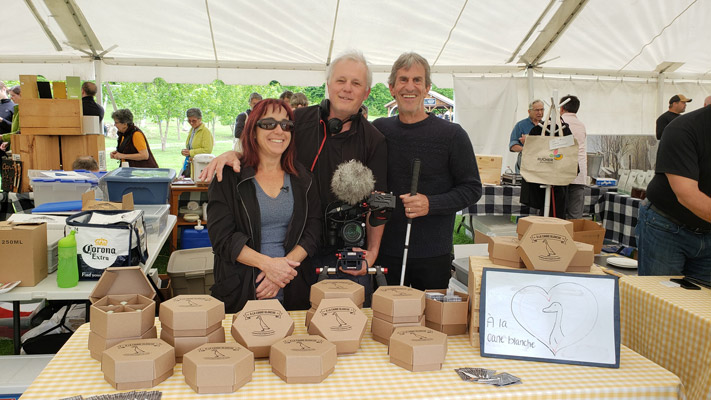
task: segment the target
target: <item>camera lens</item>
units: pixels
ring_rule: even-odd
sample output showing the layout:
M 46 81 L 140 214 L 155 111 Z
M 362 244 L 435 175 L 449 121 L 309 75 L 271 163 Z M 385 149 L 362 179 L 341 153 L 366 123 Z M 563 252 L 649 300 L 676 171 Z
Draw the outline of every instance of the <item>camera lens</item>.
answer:
M 364 230 L 361 224 L 356 222 L 348 222 L 343 226 L 342 233 L 343 240 L 347 243 L 358 243 L 363 239 L 364 235 Z

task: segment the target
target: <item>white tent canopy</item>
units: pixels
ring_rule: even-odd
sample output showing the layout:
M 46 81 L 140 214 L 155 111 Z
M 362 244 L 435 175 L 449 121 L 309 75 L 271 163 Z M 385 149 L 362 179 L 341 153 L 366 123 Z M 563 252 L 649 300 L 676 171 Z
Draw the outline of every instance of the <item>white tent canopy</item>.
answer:
M 578 95 L 583 103 L 579 116 L 588 126 L 588 134 L 654 134 L 654 120 L 674 93 L 683 93 L 695 99 L 688 111 L 699 107 L 711 90 L 711 1 L 689 0 L 513 0 L 496 2 L 479 0 L 298 0 L 3 0 L 2 14 L 11 20 L 0 46 L 0 79 L 17 79 L 18 74 L 40 74 L 51 80 L 62 80 L 69 74 L 99 81 L 151 81 L 158 76 L 169 82 L 208 83 L 218 79 L 228 84 L 266 84 L 274 79 L 285 85 L 321 85 L 328 63 L 344 50 L 359 49 L 371 63 L 375 82 L 385 82 L 393 61 L 404 51 L 416 51 L 432 64 L 433 80 L 440 87 L 455 87 L 456 119 L 469 132 L 477 153 L 507 154 L 508 133 L 515 121 L 524 117 L 527 103 L 534 98 L 549 98 L 553 89 Z

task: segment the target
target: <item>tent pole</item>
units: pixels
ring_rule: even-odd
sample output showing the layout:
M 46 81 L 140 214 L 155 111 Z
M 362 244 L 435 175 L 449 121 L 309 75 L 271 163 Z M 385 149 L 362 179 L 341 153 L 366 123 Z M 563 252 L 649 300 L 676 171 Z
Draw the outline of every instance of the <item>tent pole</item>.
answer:
M 528 85 L 528 104 L 529 106 L 534 99 L 533 78 L 533 70 L 532 66 L 529 65 L 526 70 L 527 79 Z
M 99 59 L 95 59 L 93 62 L 95 82 L 97 89 L 96 98 L 98 103 L 103 106 L 103 101 L 102 92 L 103 94 L 102 86 L 103 82 L 102 81 L 102 64 L 101 66 L 102 61 Z
M 663 93 L 665 78 L 665 73 L 659 73 L 657 80 L 657 110 L 656 115 L 661 115 L 664 111 L 664 104 L 665 102 L 663 97 L 664 95 L 664 91 Z

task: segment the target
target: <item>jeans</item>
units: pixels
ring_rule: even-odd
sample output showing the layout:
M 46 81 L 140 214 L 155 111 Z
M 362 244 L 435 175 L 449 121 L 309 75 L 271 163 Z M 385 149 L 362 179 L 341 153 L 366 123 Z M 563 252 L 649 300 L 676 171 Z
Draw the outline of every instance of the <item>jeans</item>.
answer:
M 678 225 L 651 209 L 648 204 L 644 204 L 639 210 L 638 223 L 635 230 L 638 248 L 638 275 L 688 276 L 706 282 L 711 282 L 711 233 L 695 233 Z

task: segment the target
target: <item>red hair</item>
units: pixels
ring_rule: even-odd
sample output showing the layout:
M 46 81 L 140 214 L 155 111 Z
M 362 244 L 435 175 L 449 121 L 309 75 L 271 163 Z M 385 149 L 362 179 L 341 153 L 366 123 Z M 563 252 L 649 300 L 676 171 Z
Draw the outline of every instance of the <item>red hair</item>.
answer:
M 270 98 L 260 101 L 250 113 L 240 139 L 241 141 L 243 152 L 241 164 L 247 166 L 251 166 L 257 170 L 260 161 L 259 154 L 259 147 L 257 143 L 256 122 L 260 120 L 264 114 L 270 111 L 273 112 L 283 109 L 287 112 L 288 119 L 294 121 L 294 115 L 290 105 L 284 101 Z M 284 171 L 293 175 L 298 175 L 294 163 L 295 156 L 294 133 L 292 130 L 290 142 L 281 157 L 281 166 Z

